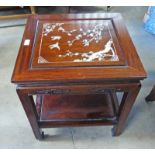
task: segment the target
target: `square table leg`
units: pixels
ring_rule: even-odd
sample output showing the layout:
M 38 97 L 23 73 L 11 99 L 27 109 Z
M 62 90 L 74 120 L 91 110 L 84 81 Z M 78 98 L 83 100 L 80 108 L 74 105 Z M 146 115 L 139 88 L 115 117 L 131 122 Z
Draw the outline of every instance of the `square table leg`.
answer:
M 116 136 L 120 135 L 122 133 L 126 120 L 133 105 L 140 90 L 141 86 L 141 84 L 138 84 L 136 85 L 131 88 L 128 88 L 130 89 L 126 92 L 124 92 L 122 100 L 119 108 L 118 115 L 118 122 L 116 126 L 114 126 L 113 131 L 113 135 Z
M 26 92 L 25 94 L 23 89 L 19 90 L 21 89 L 18 89 L 16 90 L 20 100 L 27 116 L 27 118 L 28 118 L 33 131 L 36 138 L 37 139 L 41 140 L 42 138 L 43 140 L 43 133 L 39 127 L 38 122 L 38 116 L 35 105 L 34 101 L 32 96 L 29 96 Z

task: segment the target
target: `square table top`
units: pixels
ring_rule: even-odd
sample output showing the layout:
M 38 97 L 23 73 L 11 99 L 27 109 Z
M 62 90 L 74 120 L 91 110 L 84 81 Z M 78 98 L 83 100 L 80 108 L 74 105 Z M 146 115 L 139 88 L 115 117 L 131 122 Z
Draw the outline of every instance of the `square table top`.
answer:
M 140 80 L 146 77 L 145 71 L 134 46 L 128 33 L 120 14 L 116 13 L 93 13 L 89 14 L 71 14 L 37 15 L 29 16 L 27 23 L 21 44 L 12 77 L 12 82 L 20 84 L 37 82 L 41 83 L 48 82 L 70 81 L 95 80 L 126 80 L 124 79 L 133 80 Z

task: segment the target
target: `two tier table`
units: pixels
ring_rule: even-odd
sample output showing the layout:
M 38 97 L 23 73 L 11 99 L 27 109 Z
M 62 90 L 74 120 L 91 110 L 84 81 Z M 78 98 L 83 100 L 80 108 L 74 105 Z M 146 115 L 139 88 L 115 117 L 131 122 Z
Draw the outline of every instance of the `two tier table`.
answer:
M 35 136 L 38 139 L 42 139 L 43 135 L 42 128 L 57 127 L 107 125 L 113 125 L 113 135 L 117 136 L 122 133 L 127 117 L 137 96 L 141 86 L 140 81 L 146 77 L 145 71 L 125 26 L 121 15 L 117 13 L 97 13 L 92 14 L 72 14 L 34 15 L 29 17 L 27 23 L 19 51 L 11 81 L 17 85 L 17 93 L 19 97 L 29 121 Z M 122 99 L 118 97 L 119 92 L 123 94 Z

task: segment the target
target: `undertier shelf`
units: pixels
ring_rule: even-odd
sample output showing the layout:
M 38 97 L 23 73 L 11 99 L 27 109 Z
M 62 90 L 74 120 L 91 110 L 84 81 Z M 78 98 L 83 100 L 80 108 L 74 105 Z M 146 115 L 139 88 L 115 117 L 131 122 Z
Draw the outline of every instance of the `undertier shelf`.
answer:
M 44 128 L 49 127 L 73 126 L 98 125 L 112 125 L 117 123 L 117 104 L 115 101 L 114 94 L 93 94 L 89 95 L 37 95 L 36 104 L 37 111 L 39 115 L 39 123 L 40 127 Z

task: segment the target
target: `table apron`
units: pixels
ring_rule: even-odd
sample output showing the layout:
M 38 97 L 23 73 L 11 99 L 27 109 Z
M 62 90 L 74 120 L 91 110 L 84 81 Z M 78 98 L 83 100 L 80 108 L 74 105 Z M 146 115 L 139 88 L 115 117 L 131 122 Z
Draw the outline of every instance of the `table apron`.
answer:
M 83 85 L 76 85 L 54 86 L 35 86 L 29 87 L 31 86 L 25 87 L 17 86 L 17 90 L 21 90 L 21 92 L 27 94 L 31 95 L 40 94 L 48 94 L 52 95 L 61 94 L 100 94 L 112 92 L 127 92 L 132 89 L 133 89 L 138 86 L 141 86 L 140 82 L 136 83 L 119 84 L 101 84 Z

